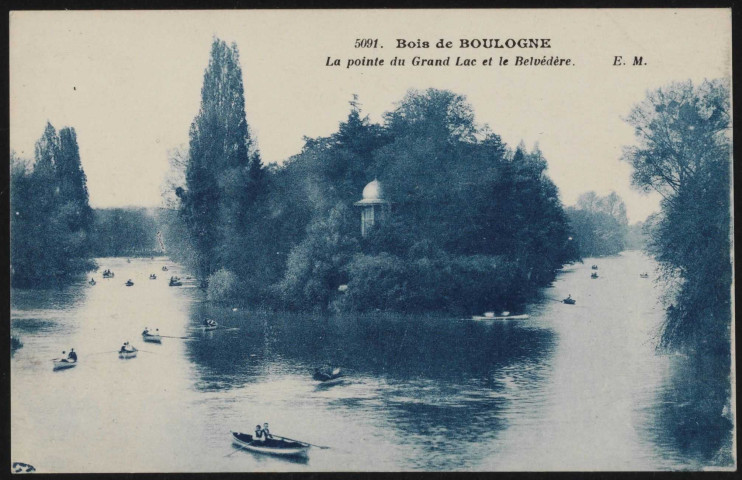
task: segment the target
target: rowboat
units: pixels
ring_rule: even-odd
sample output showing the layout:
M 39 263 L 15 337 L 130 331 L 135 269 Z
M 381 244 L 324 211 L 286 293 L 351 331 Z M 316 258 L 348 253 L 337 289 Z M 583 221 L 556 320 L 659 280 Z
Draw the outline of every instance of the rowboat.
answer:
M 318 369 L 314 370 L 313 379 L 321 382 L 321 385 L 333 385 L 339 383 L 343 381 L 343 374 L 340 368 L 336 368 L 331 371 L 327 370 Z
M 641 276 L 639 277 L 644 278 L 649 278 L 649 277 L 648 273 L 643 273 L 639 275 Z
M 472 319 L 477 321 L 488 320 L 493 320 L 526 319 L 530 316 L 526 314 L 514 315 L 498 315 L 500 316 L 492 315 L 487 315 L 492 312 L 486 312 L 485 315 L 479 316 L 472 316 Z M 502 312 L 505 313 L 507 312 Z
M 276 437 L 263 441 L 254 441 L 253 436 L 248 434 L 237 432 L 231 432 L 234 444 L 246 450 L 258 453 L 280 456 L 305 456 L 311 445 L 301 442 L 284 440 L 283 437 Z
M 133 281 L 129 279 L 125 284 L 127 287 L 133 286 L 134 284 L 134 282 Z
M 570 298 L 566 298 L 561 301 L 565 304 L 571 305 L 573 305 L 577 302 L 574 299 Z
M 218 328 L 218 323 L 212 320 L 208 320 L 203 324 L 203 329 L 207 331 L 212 330 L 214 330 Z
M 591 278 L 594 279 L 595 279 L 599 278 L 598 274 L 594 272 L 591 274 Z
M 119 358 L 124 359 L 135 358 L 137 354 L 138 350 L 135 347 L 131 346 L 130 347 L 124 350 L 120 350 L 119 353 Z
M 149 331 L 145 331 L 142 333 L 143 341 L 153 343 L 161 343 L 162 339 L 160 335 L 156 333 L 150 333 Z
M 114 278 L 115 274 L 111 271 L 104 271 L 102 275 L 103 278 Z
M 71 368 L 76 366 L 77 362 L 78 361 L 74 361 L 64 358 L 53 359 L 54 366 L 53 370 L 59 370 Z

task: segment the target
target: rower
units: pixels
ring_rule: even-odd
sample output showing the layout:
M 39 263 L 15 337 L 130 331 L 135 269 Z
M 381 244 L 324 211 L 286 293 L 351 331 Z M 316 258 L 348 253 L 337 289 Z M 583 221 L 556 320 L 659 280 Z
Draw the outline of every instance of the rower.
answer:
M 74 348 L 72 348 L 69 353 L 67 358 L 72 361 L 75 362 L 77 361 L 77 354 L 74 352 Z
M 68 352 L 64 351 L 62 353 L 63 358 L 59 359 L 64 362 L 68 362 L 68 358 L 66 357 L 67 353 Z
M 266 440 L 271 439 L 272 437 L 269 430 L 269 425 L 266 421 L 263 426 L 262 431 L 265 436 Z
M 260 425 L 258 423 L 255 428 L 255 432 L 254 441 L 256 441 L 265 442 L 265 438 L 263 435 L 263 431 Z
M 144 331 L 142 333 L 143 335 L 147 335 L 149 332 L 149 331 L 148 327 L 145 327 Z

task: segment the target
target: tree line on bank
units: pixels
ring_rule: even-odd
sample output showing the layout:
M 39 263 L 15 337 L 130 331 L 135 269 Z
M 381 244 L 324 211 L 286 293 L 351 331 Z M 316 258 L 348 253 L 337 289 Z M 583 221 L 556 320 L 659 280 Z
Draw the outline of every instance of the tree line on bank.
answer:
M 92 209 L 89 204 L 86 175 L 82 167 L 75 128 L 65 127 L 58 131 L 48 122 L 44 131 L 35 145 L 33 161 L 22 158 L 11 151 L 10 162 L 11 283 L 16 287 L 40 287 L 61 285 L 97 267 L 92 257 L 150 255 L 162 252 L 156 238 L 160 222 L 156 214 L 142 209 Z
M 547 164 L 537 147 L 529 152 L 522 145 L 510 150 L 495 133 L 475 122 L 473 110 L 462 95 L 440 90 L 411 91 L 376 125 L 363 116 L 355 99 L 346 120 L 328 137 L 306 138 L 302 151 L 281 165 L 264 167 L 246 121 L 242 74 L 236 45 L 229 45 L 217 39 L 213 42 L 209 64 L 205 72 L 200 111 L 192 123 L 183 184 L 175 187 L 179 213 L 168 229 L 167 243 L 181 245 L 176 256 L 188 263 L 208 286 L 209 297 L 215 300 L 245 301 L 251 304 L 295 309 L 342 310 L 394 309 L 403 311 L 440 310 L 462 313 L 494 308 L 515 309 L 529 299 L 537 288 L 550 282 L 562 264 L 577 259 L 578 253 L 571 239 L 568 221 L 554 185 L 545 173 Z M 377 220 L 375 228 L 365 237 L 361 235 L 359 211 L 354 206 L 366 184 L 375 178 L 382 184 L 385 200 L 391 202 L 391 214 Z
M 10 163 L 11 251 L 11 280 L 14 286 L 42 286 L 66 281 L 70 278 L 95 268 L 95 264 L 90 258 L 90 245 L 88 240 L 93 222 L 93 212 L 89 205 L 86 177 L 81 164 L 75 129 L 66 127 L 58 131 L 48 122 L 44 132 L 35 145 L 34 162 L 23 159 L 11 153 Z
M 727 466 L 733 464 L 732 441 L 734 423 L 731 414 L 731 370 L 732 282 L 730 196 L 731 155 L 730 95 L 729 84 L 726 80 L 714 80 L 695 85 L 691 82 L 674 83 L 648 93 L 645 99 L 632 109 L 626 120 L 635 130 L 637 145 L 624 148 L 623 158 L 633 166 L 632 184 L 644 191 L 654 190 L 662 196 L 660 212 L 648 219 L 649 251 L 659 263 L 661 278 L 668 289 L 669 301 L 659 347 L 688 353 L 690 371 L 682 374 L 696 376 L 703 385 L 678 417 L 680 421 L 672 427 L 685 439 L 708 438 L 707 431 L 721 432 L 715 439 L 717 444 L 703 446 L 714 452 L 717 447 L 720 455 L 709 460 Z
M 575 205 L 566 209 L 573 235 L 573 239 L 576 243 L 581 257 L 590 257 L 612 255 L 618 254 L 627 247 L 627 239 L 629 228 L 625 205 L 622 199 L 614 192 L 602 197 L 591 191 L 580 195 Z

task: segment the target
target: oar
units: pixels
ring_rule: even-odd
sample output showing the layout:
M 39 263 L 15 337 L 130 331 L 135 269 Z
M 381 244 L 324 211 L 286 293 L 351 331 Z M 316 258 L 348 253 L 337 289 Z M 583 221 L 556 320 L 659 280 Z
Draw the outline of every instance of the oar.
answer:
M 277 438 L 288 441 L 294 442 L 301 443 L 315 447 L 322 449 L 328 449 L 332 447 L 327 446 L 323 446 L 314 444 L 299 440 L 289 438 L 280 436 L 278 435 L 270 434 L 272 438 Z
M 185 339 L 186 339 L 195 338 L 193 337 L 186 337 L 174 336 L 160 335 L 160 337 L 165 338 Z
M 237 445 L 238 449 L 233 451 L 232 452 L 228 454 L 223 456 L 224 457 L 229 457 L 238 451 L 239 451 L 245 448 L 244 447 L 240 445 Z

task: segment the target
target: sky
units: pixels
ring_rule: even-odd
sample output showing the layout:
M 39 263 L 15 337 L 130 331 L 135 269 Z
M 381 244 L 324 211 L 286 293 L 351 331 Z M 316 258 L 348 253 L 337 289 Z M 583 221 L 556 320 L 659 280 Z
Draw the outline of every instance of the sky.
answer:
M 512 148 L 523 140 L 529 149 L 538 142 L 565 205 L 573 205 L 580 194 L 592 190 L 603 196 L 615 190 L 625 201 L 630 222 L 640 221 L 659 209 L 659 196 L 641 194 L 630 186 L 631 165 L 620 161 L 623 146 L 634 144 L 633 129 L 622 120 L 647 92 L 677 81 L 731 77 L 731 15 L 728 9 L 589 10 L 450 10 L 162 11 L 10 12 L 10 149 L 28 159 L 48 120 L 57 128 L 75 127 L 92 207 L 159 206 L 170 149 L 187 146 L 189 127 L 199 108 L 201 87 L 213 37 L 238 44 L 243 74 L 248 122 L 265 163 L 281 162 L 300 151 L 304 138 L 333 134 L 348 114 L 353 93 L 358 94 L 363 112 L 377 123 L 411 89 L 442 88 L 467 96 L 479 124 L 487 124 Z M 523 56 L 571 58 L 570 67 L 477 66 L 473 67 L 415 67 L 408 64 L 415 55 L 427 58 L 463 57 L 477 59 Z M 551 49 L 457 49 L 460 38 L 550 38 Z M 385 58 L 386 66 L 344 68 L 348 58 Z M 431 48 L 395 48 L 398 39 L 430 41 Z M 645 66 L 613 66 L 616 54 L 628 61 L 642 55 Z M 378 39 L 379 49 L 353 48 L 359 38 Z M 440 38 L 453 41 L 454 49 L 432 48 Z M 405 68 L 387 65 L 394 56 L 407 59 Z M 326 66 L 328 57 L 341 60 L 342 67 Z

